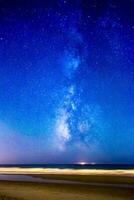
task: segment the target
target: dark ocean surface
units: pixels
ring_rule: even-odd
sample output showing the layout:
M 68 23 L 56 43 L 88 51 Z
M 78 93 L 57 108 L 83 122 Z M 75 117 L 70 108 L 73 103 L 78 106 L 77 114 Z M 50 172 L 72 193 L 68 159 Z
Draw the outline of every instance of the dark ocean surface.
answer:
M 5 165 L 0 165 L 0 167 L 10 167 L 27 168 L 51 168 L 68 169 L 104 169 L 108 170 L 115 169 L 134 169 L 134 164 L 18 164 L 10 165 L 12 164 L 7 164 Z

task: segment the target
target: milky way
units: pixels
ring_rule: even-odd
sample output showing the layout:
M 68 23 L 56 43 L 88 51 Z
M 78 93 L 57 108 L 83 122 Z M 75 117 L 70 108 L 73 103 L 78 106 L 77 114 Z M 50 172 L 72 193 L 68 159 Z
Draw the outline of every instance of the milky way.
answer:
M 78 162 L 101 163 L 130 163 L 134 162 L 134 150 L 133 146 L 134 142 L 134 119 L 133 115 L 134 111 L 134 63 L 133 32 L 134 30 L 133 17 L 134 0 L 122 1 L 106 0 L 102 2 L 93 0 L 92 1 L 84 0 L 73 1 L 66 0 L 46 1 L 36 0 L 30 1 L 31 4 L 26 1 L 7 1 L 0 1 L 0 74 L 1 78 L 0 83 L 0 163 L 74 163 Z
M 79 83 L 76 83 L 75 80 L 80 67 L 84 64 L 82 63 L 82 59 L 86 59 L 86 55 L 83 49 L 85 45 L 82 36 L 74 26 L 74 24 L 71 30 L 71 27 L 68 34 L 72 36 L 69 38 L 70 46 L 66 48 L 65 52 L 62 56 L 62 62 L 61 66 L 63 70 L 63 74 L 67 80 L 67 84 L 65 84 L 66 90 L 63 92 L 64 94 L 57 112 L 56 121 L 56 126 L 54 129 L 55 135 L 53 135 L 55 147 L 56 147 L 60 150 L 64 151 L 70 147 L 70 143 L 74 146 L 75 150 L 77 150 L 84 158 L 83 151 L 89 151 L 90 147 L 94 146 L 95 148 L 97 145 L 96 139 L 97 126 L 94 125 L 101 122 L 97 119 L 97 115 L 100 115 L 100 109 L 98 110 L 96 109 L 97 105 L 92 106 L 84 103 L 81 100 L 82 94 Z M 77 46 L 79 45 L 81 49 L 81 53 L 79 53 Z M 74 31 L 75 33 L 72 35 L 69 33 Z M 98 136 L 98 143 L 100 139 Z M 91 136 L 92 140 L 90 141 Z M 69 48 L 69 52 L 67 48 Z M 84 90 L 84 88 L 81 89 Z

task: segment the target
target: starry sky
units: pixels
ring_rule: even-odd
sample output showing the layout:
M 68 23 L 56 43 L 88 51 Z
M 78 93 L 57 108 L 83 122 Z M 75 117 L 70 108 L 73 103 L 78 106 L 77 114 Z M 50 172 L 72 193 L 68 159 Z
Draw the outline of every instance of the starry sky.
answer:
M 69 0 L 47 0 L 43 1 L 39 0 L 0 0 L 0 164 L 9 163 L 76 163 L 81 161 L 91 163 L 134 163 L 134 22 L 134 0 Z

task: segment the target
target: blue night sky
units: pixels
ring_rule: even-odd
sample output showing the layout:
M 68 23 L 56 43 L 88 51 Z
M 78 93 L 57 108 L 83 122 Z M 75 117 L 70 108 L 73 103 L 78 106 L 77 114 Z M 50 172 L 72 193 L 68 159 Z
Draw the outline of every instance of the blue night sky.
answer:
M 0 163 L 75 163 L 80 161 L 100 163 L 134 163 L 134 22 L 134 0 L 86 0 L 48 0 L 44 1 L 38 0 L 14 0 L 10 1 L 4 0 L 0 2 Z

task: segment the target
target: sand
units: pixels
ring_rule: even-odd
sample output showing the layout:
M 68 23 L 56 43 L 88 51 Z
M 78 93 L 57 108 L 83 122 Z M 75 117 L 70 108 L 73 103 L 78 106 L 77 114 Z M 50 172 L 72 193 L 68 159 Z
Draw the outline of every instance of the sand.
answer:
M 12 181 L 0 181 L 0 200 L 60 200 L 134 200 L 134 170 L 83 170 L 63 169 L 59 169 L 27 168 L 0 168 L 0 174 L 8 174 L 29 175 L 36 178 L 36 177 L 45 179 L 54 180 L 61 180 L 58 182 L 45 183 L 37 182 L 27 182 L 23 180 L 19 181 L 16 180 Z M 76 181 L 81 183 L 78 184 L 72 184 L 71 181 Z M 70 183 L 65 183 L 65 180 L 70 181 Z
M 0 200 L 55 200 L 134 200 L 134 189 L 130 188 L 126 188 L 110 186 L 106 187 L 107 186 L 98 186 L 70 184 L 65 184 L 43 183 L 39 183 L 11 181 L 0 181 Z M 97 182 L 102 183 L 116 183 L 120 184 L 120 183 L 133 185 L 134 183 L 134 178 L 132 177 L 111 176 L 101 175 L 68 175 L 58 174 L 54 175 L 48 174 L 46 175 L 43 174 L 33 175 L 45 178 L 63 180 L 69 180 L 86 182 L 95 183 Z
M 61 199 L 66 200 L 90 200 L 88 199 L 95 200 L 122 200 L 120 199 L 125 200 L 125 199 L 132 200 L 134 199 L 134 191 L 131 189 L 114 188 L 110 187 L 109 188 L 92 186 L 69 185 L 64 185 L 60 184 L 54 185 L 56 184 L 27 183 L 21 182 L 11 182 L 5 181 L 7 182 L 0 182 L 0 199 L 2 199 L 1 196 L 5 196 L 5 199 L 9 199 L 13 198 L 21 200 L 21 199 L 34 200 L 34 199 L 41 200 L 45 200 L 43 199 L 50 200 L 57 200 Z
M 116 174 L 99 174 L 96 173 L 96 174 L 83 175 L 79 174 L 35 174 L 31 175 L 34 177 L 38 177 L 46 179 L 62 180 L 75 181 L 81 182 L 84 183 L 94 183 L 111 184 L 122 185 L 126 185 L 130 186 L 134 188 L 134 177 L 129 175 L 119 175 L 115 173 Z

